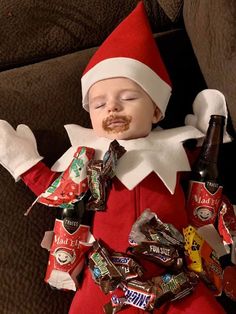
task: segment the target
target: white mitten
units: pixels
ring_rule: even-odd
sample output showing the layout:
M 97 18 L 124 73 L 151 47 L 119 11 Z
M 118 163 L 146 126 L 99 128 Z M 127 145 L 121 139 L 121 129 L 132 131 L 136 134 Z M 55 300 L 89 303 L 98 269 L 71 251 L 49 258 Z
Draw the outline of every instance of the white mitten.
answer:
M 193 103 L 193 114 L 188 114 L 185 118 L 185 124 L 190 125 L 195 127 L 205 134 L 206 134 L 209 123 L 210 117 L 212 115 L 221 115 L 225 116 L 225 125 L 224 138 L 224 142 L 228 142 L 232 140 L 226 131 L 227 120 L 227 116 L 228 118 L 226 103 L 224 95 L 220 91 L 213 89 L 206 89 L 198 93 Z
M 28 170 L 42 159 L 37 150 L 37 146 L 35 138 L 32 132 L 28 126 L 22 124 L 17 127 L 16 132 L 13 128 L 9 123 L 3 120 L 0 120 L 0 164 L 9 171 L 16 181 L 18 180 L 21 174 L 22 174 Z

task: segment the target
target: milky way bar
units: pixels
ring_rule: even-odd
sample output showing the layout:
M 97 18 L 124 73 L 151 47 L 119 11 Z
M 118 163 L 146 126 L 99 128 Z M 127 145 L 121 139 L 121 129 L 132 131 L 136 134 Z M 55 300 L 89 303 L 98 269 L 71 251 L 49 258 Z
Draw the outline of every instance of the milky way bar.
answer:
M 115 265 L 112 262 L 109 256 L 109 254 L 107 250 L 97 241 L 96 240 L 93 246 L 93 250 L 89 258 L 89 268 L 92 274 L 92 276 L 94 280 L 100 287 L 102 291 L 106 294 L 111 291 L 112 291 L 116 288 L 120 281 L 122 277 L 122 275 Z
M 118 159 L 126 152 L 124 148 L 115 140 L 111 142 L 108 150 L 105 154 L 102 160 L 91 160 L 88 164 L 87 169 L 88 183 L 92 196 L 87 205 L 88 210 L 104 210 L 106 201 L 107 189 L 109 185 L 110 179 L 114 177 L 115 173 L 115 168 L 117 164 Z

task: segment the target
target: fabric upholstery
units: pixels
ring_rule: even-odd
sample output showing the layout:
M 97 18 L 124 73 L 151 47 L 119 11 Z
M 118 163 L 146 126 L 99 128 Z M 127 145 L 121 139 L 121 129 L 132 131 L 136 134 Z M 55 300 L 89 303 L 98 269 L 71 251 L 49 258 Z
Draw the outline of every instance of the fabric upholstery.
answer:
M 216 1 L 212 0 L 206 1 L 197 0 L 195 1 L 184 1 L 183 11 L 185 26 L 188 34 L 191 39 L 191 42 L 202 72 L 207 84 L 208 88 L 212 88 L 219 89 L 225 96 L 234 127 L 236 130 L 236 91 L 235 93 L 236 67 L 236 2 L 233 0 L 226 0 Z
M 30 0 L 26 1 L 18 0 L 2 0 L 0 6 L 1 13 L 0 18 L 0 70 L 13 68 L 17 66 L 33 63 L 46 59 L 51 58 L 87 48 L 100 45 L 103 41 L 124 17 L 128 15 L 134 8 L 139 0 L 121 0 L 117 1 L 109 0 L 104 1 L 96 0 L 91 1 L 85 0 L 56 0 Z M 172 22 L 155 0 L 143 0 L 152 26 L 153 32 L 159 32 L 173 28 L 175 28 L 177 23 Z

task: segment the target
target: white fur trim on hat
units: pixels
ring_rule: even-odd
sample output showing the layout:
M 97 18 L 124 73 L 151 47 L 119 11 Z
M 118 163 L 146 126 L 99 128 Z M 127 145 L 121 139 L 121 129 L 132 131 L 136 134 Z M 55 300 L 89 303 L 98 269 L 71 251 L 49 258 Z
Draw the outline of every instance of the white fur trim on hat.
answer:
M 137 60 L 129 58 L 121 57 L 112 58 L 106 59 L 98 63 L 93 67 L 86 73 L 84 75 L 81 80 L 82 88 L 82 98 L 83 106 L 85 110 L 89 111 L 88 102 L 88 92 L 91 86 L 95 83 L 101 80 L 118 77 L 123 77 L 131 79 L 143 88 L 145 92 L 149 95 L 154 102 L 161 111 L 163 116 L 165 115 L 165 111 L 171 94 L 171 86 L 169 85 L 156 74 L 153 70 L 143 63 Z

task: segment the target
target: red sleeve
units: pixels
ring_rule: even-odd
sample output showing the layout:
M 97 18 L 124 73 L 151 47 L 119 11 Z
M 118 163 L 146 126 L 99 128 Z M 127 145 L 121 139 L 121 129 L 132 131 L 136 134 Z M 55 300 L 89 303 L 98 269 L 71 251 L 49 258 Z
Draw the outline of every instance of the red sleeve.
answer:
M 51 171 L 43 162 L 39 162 L 25 173 L 21 175 L 21 178 L 24 182 L 35 194 L 37 196 L 44 192 L 49 186 L 60 174 L 61 173 Z

